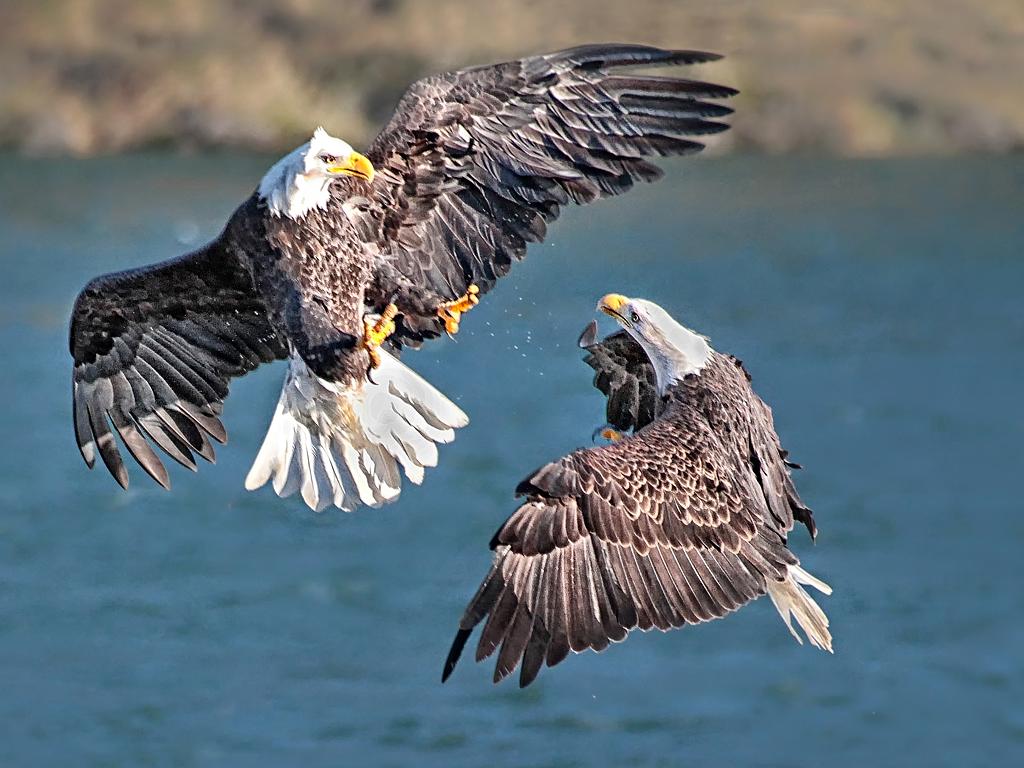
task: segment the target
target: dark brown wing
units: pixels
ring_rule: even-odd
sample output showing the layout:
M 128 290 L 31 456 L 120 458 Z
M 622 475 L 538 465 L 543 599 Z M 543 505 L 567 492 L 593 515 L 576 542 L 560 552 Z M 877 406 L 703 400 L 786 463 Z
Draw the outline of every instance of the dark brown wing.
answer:
M 779 529 L 787 531 L 793 527 L 794 520 L 804 524 L 813 540 L 817 531 L 812 510 L 803 503 L 796 489 L 790 470 L 801 466 L 788 460 L 789 452 L 783 448 L 775 428 L 771 409 L 756 393 L 751 386 L 751 377 L 740 360 L 734 356 L 715 353 L 715 363 L 702 373 L 701 379 L 714 379 L 712 386 L 692 387 L 687 395 L 707 414 L 713 429 L 720 434 L 746 435 L 747 443 L 737 448 L 746 454 L 763 490 L 767 505 Z
M 367 152 L 378 171 L 371 206 L 377 221 L 380 251 L 373 302 L 382 303 L 397 294 L 407 311 L 418 295 L 454 300 L 474 282 L 484 293 L 524 255 L 528 243 L 540 241 L 564 204 L 588 202 L 627 191 L 635 182 L 658 179 L 662 172 L 644 158 L 694 153 L 704 146 L 691 137 L 722 131 L 728 126 L 713 119 L 730 114 L 730 108 L 706 100 L 732 96 L 734 89 L 684 79 L 619 73 L 620 68 L 680 65 L 716 60 L 718 55 L 629 45 L 593 45 L 506 63 L 429 77 L 414 84 L 403 97 L 392 119 Z M 432 309 L 419 317 L 409 310 L 399 333 L 433 336 L 441 330 Z
M 121 487 L 128 487 L 128 475 L 110 425 L 136 460 L 162 486 L 169 487 L 167 473 L 149 440 L 187 468 L 195 468 L 194 452 L 212 462 L 214 453 L 209 437 L 223 443 L 227 436 L 219 417 L 230 378 L 249 372 L 261 363 L 286 356 L 286 346 L 269 324 L 263 302 L 256 297 L 249 268 L 220 239 L 195 253 L 149 267 L 97 277 L 86 286 L 76 300 L 70 325 L 70 350 L 74 360 L 73 387 L 74 426 L 79 449 L 91 469 L 97 453 Z
M 556 665 L 572 651 L 603 650 L 610 642 L 621 641 L 634 627 L 666 629 L 718 618 L 765 593 L 767 578 L 781 582 L 796 559 L 786 548 L 786 531 L 768 510 L 763 489 L 742 447 L 719 439 L 698 407 L 673 400 L 665 416 L 638 433 L 612 445 L 578 451 L 535 472 L 516 489 L 529 497 L 493 537 L 494 564 L 463 616 L 443 673 L 450 675 L 473 628 L 486 617 L 475 658 L 482 661 L 500 647 L 494 678 L 496 683 L 521 664 L 520 685 L 530 684 L 543 664 Z
M 579 339 L 579 346 L 587 351 L 584 361 L 595 370 L 594 386 L 607 396 L 606 421 L 618 430 L 624 432 L 635 431 L 649 424 L 663 411 L 663 400 L 658 394 L 656 376 L 654 368 L 642 347 L 625 331 L 615 332 L 600 341 L 596 340 L 596 323 L 592 320 Z

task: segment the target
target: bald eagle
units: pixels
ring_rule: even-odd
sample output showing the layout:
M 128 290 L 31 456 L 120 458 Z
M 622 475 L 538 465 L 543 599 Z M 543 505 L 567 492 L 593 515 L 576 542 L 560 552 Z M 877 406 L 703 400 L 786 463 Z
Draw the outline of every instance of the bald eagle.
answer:
M 443 671 L 446 680 L 452 672 L 474 627 L 486 618 L 475 655 L 479 662 L 500 648 L 493 679 L 497 683 L 520 666 L 520 686 L 531 684 L 545 661 L 550 667 L 564 660 L 570 651 L 603 650 L 635 628 L 664 630 L 719 618 L 767 592 L 794 638 L 803 642 L 790 621 L 794 617 L 812 645 L 832 652 L 827 617 L 801 585 L 831 594 L 830 587 L 804 570 L 786 542 L 795 520 L 816 535 L 812 512 L 801 501 L 792 481 L 789 462 L 774 429 L 771 410 L 755 393 L 739 359 L 713 351 L 706 338 L 680 325 L 664 309 L 649 301 L 609 293 L 597 306 L 626 328 L 597 343 L 595 323 L 580 337 L 598 388 L 608 396 L 608 420 L 615 429 L 633 432 L 607 445 L 578 450 L 531 473 L 515 490 L 527 499 L 492 537 L 493 564 L 462 618 Z
M 723 131 L 729 108 L 708 99 L 729 97 L 735 90 L 687 79 L 630 74 L 622 68 L 712 62 L 714 54 L 626 45 L 595 45 L 426 78 L 408 89 L 391 120 L 363 155 L 322 129 L 272 167 L 215 240 L 197 251 L 163 263 L 95 278 L 75 302 L 70 329 L 75 434 L 84 460 L 92 468 L 98 455 L 121 487 L 129 478 L 114 435 L 156 483 L 169 488 L 168 474 L 155 448 L 192 470 L 198 456 L 213 461 L 212 441 L 227 440 L 220 416 L 230 380 L 268 361 L 287 358 L 290 366 L 269 430 L 245 483 L 250 490 L 270 482 L 281 497 L 298 491 L 310 508 L 376 506 L 394 499 L 400 492 L 399 468 L 415 484 L 438 459 L 437 444 L 449 442 L 468 418 L 457 406 L 398 360 L 400 349 L 458 330 L 461 319 L 558 216 L 561 206 L 624 193 L 637 181 L 654 181 L 661 173 L 645 157 L 689 154 L 703 148 L 692 136 Z

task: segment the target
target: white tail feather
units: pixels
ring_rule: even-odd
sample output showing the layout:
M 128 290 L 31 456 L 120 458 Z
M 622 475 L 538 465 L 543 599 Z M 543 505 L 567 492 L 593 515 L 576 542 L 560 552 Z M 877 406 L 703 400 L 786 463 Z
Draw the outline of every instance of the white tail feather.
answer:
M 276 494 L 285 497 L 299 491 L 308 506 L 319 512 L 332 504 L 348 512 L 361 505 L 376 507 L 395 499 L 400 493 L 399 465 L 409 480 L 417 485 L 423 481 L 424 467 L 435 466 L 438 460 L 437 444 L 454 440 L 454 430 L 469 423 L 466 414 L 425 380 L 384 350 L 380 350 L 382 364 L 372 373 L 374 381 L 347 386 L 321 379 L 311 372 L 300 358 L 293 357 L 273 418 L 261 448 L 246 479 L 245 487 L 251 491 L 271 481 Z
M 811 644 L 832 653 L 832 637 L 828 629 L 829 623 L 827 616 L 801 585 L 812 586 L 828 596 L 832 593 L 831 587 L 807 572 L 798 565 L 790 565 L 788 569 L 788 577 L 784 582 L 768 581 L 768 593 L 771 599 L 790 632 L 801 645 L 804 641 L 792 626 L 791 617 L 795 617 Z

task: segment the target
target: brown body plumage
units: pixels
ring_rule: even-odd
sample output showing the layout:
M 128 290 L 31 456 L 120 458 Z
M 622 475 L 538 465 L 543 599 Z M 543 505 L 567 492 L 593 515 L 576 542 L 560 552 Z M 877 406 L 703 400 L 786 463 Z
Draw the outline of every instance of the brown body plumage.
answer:
M 356 235 L 355 227 L 343 211 L 314 209 L 299 219 L 270 215 L 261 202 L 260 207 L 265 222 L 269 247 L 256 261 L 257 286 L 266 297 L 273 325 L 283 329 L 296 351 L 316 375 L 332 381 L 351 383 L 363 377 L 368 366 L 367 354 L 357 343 L 363 332 L 363 319 L 366 312 L 365 291 L 372 275 L 372 257 Z

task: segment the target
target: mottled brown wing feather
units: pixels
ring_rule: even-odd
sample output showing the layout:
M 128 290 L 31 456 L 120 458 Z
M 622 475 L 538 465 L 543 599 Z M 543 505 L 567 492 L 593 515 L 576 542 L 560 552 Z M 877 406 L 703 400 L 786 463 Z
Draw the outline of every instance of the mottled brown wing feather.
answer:
M 606 422 L 624 433 L 637 430 L 651 423 L 663 410 L 663 402 L 657 391 L 656 375 L 652 364 L 641 346 L 625 331 L 619 331 L 608 336 L 600 341 L 596 341 L 596 323 L 592 323 L 581 335 L 579 344 L 587 353 L 583 360 L 595 371 L 594 386 L 607 396 Z
M 767 580 L 783 581 L 787 565 L 797 563 L 785 544 L 794 513 L 780 510 L 781 503 L 804 509 L 792 486 L 776 442 L 766 440 L 762 407 L 735 359 L 716 355 L 712 386 L 691 377 L 674 394 L 663 416 L 638 433 L 610 445 L 577 451 L 532 473 L 516 490 L 528 498 L 500 528 L 490 543 L 496 557 L 488 575 L 466 609 L 442 674 L 449 677 L 474 627 L 486 618 L 475 656 L 480 661 L 500 648 L 494 676 L 496 682 L 520 667 L 520 686 L 530 684 L 543 664 L 556 665 L 572 651 L 602 650 L 635 628 L 664 630 L 721 617 L 766 592 Z M 732 419 L 728 431 L 713 421 L 721 413 Z M 754 442 L 762 459 L 754 461 L 749 451 Z M 770 467 L 766 451 L 775 451 L 776 458 Z
M 678 78 L 621 73 L 621 68 L 682 65 L 717 60 L 716 54 L 628 45 L 595 45 L 427 78 L 414 84 L 403 97 L 393 118 L 367 152 L 378 171 L 369 207 L 380 249 L 371 300 L 381 304 L 396 295 L 405 299 L 406 316 L 398 331 L 410 341 L 438 334 L 441 329 L 432 310 L 414 311 L 416 295 L 454 300 L 474 282 L 484 293 L 524 255 L 528 243 L 543 240 L 548 225 L 567 203 L 581 204 L 627 191 L 637 181 L 652 181 L 662 173 L 645 158 L 693 153 L 704 147 L 692 137 L 722 131 L 728 126 L 716 120 L 732 110 L 711 100 L 737 93 L 730 88 Z
M 92 468 L 97 452 L 118 483 L 127 488 L 128 474 L 113 434 L 118 433 L 126 449 L 155 481 L 168 488 L 168 475 L 153 445 L 186 467 L 196 468 L 193 452 L 212 462 L 215 456 L 209 438 L 225 443 L 226 433 L 219 417 L 230 379 L 287 354 L 284 342 L 269 325 L 262 301 L 256 297 L 248 267 L 218 240 L 193 254 L 148 267 L 102 276 L 90 281 L 77 298 L 71 319 L 69 348 L 74 359 L 73 386 L 73 416 L 77 442 L 85 462 Z

